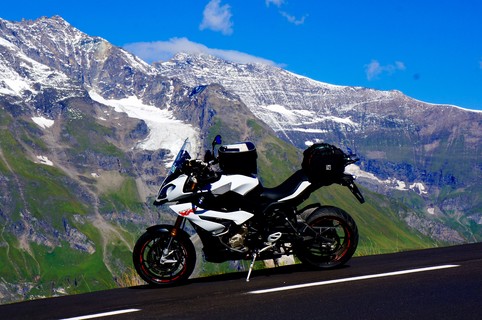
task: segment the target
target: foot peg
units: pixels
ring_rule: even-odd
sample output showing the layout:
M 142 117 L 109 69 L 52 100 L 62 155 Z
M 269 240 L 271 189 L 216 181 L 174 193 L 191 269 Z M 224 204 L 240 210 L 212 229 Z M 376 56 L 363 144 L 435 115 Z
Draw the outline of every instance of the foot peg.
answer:
M 267 245 L 271 245 L 275 242 L 279 240 L 281 238 L 282 234 L 281 232 L 277 232 L 268 236 L 267 240 L 268 241 L 264 243 Z M 261 250 L 263 251 L 266 249 Z

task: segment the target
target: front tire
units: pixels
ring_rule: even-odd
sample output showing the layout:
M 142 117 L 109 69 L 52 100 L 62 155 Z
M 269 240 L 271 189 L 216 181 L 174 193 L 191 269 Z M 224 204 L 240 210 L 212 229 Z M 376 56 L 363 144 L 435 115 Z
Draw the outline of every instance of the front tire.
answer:
M 170 232 L 172 225 L 167 228 L 161 228 L 154 230 L 149 230 L 142 235 L 137 241 L 133 251 L 133 262 L 136 270 L 140 277 L 150 285 L 161 286 L 168 286 L 178 284 L 187 280 L 194 270 L 196 255 L 195 249 L 187 233 L 182 230 L 178 230 L 176 236 L 172 237 Z
M 306 225 L 303 229 L 302 235 L 303 239 L 295 246 L 295 254 L 303 264 L 316 269 L 328 269 L 338 267 L 346 263 L 356 251 L 359 236 L 356 224 L 352 217 L 346 212 L 339 208 L 328 206 L 324 206 L 312 211 L 306 219 Z

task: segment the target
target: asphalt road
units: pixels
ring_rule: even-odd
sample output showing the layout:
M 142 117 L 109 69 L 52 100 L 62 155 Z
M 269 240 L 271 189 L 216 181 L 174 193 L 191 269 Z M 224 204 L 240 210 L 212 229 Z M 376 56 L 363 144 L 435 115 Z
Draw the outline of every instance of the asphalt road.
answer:
M 246 272 L 194 279 L 185 285 L 171 288 L 152 288 L 143 286 L 31 301 L 0 306 L 0 319 L 89 319 L 102 317 L 102 319 L 253 319 L 473 319 L 482 319 L 482 243 L 450 247 L 354 258 L 344 267 L 336 270 L 314 271 L 305 270 L 301 265 L 254 271 L 250 282 L 245 282 Z

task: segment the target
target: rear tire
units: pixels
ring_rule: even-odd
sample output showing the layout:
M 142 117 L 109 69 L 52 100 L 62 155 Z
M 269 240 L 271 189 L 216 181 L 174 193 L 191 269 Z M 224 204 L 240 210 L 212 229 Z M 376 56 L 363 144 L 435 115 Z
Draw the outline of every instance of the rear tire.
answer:
M 303 229 L 302 235 L 305 239 L 296 244 L 295 250 L 295 254 L 303 264 L 316 269 L 328 269 L 338 267 L 346 263 L 352 256 L 355 252 L 357 247 L 359 238 L 358 231 L 356 224 L 352 217 L 346 212 L 339 208 L 328 206 L 324 206 L 312 211 L 306 219 L 307 226 Z
M 194 270 L 196 255 L 195 249 L 187 233 L 182 230 L 178 230 L 177 235 L 173 238 L 170 232 L 172 225 L 167 228 L 162 228 L 145 232 L 137 241 L 133 251 L 133 262 L 136 270 L 141 278 L 151 285 L 160 286 L 168 286 L 178 284 L 187 280 Z

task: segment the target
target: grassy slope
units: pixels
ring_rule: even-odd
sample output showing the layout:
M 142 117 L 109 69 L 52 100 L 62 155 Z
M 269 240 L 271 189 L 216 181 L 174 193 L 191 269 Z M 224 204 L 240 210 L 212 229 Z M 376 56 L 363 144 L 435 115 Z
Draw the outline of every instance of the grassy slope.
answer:
M 437 245 L 433 241 L 413 230 L 409 229 L 403 221 L 401 221 L 397 213 L 400 208 L 393 204 L 385 197 L 372 193 L 365 189 L 362 190 L 367 202 L 363 204 L 359 203 L 347 188 L 337 185 L 333 185 L 328 187 L 324 187 L 316 191 L 302 206 L 311 203 L 320 203 L 324 205 L 333 205 L 343 209 L 352 215 L 356 222 L 359 229 L 360 239 L 358 254 L 374 254 L 429 247 Z M 286 167 L 286 165 L 291 157 L 283 154 L 276 154 L 274 151 L 273 155 L 274 159 L 273 163 L 280 162 L 276 173 L 266 175 L 263 173 L 273 171 L 268 158 L 266 163 L 260 163 L 261 168 L 260 173 L 266 186 L 274 186 L 287 178 L 292 171 L 282 170 L 282 166 Z M 301 164 L 301 158 L 299 158 L 297 163 Z
M 382 166 L 390 167 L 401 175 L 397 179 L 405 180 L 419 176 L 433 184 L 442 186 L 440 191 L 431 190 L 431 197 L 424 202 L 418 195 L 408 193 L 392 194 L 392 200 L 397 199 L 409 206 L 413 212 L 421 213 L 426 212 L 427 203 L 435 203 L 441 211 L 437 216 L 429 218 L 440 222 L 456 230 L 468 241 L 482 241 L 482 228 L 478 221 L 482 207 L 482 187 L 479 182 L 481 169 L 473 159 L 480 159 L 480 148 L 468 148 L 472 144 L 464 141 L 465 135 L 459 132 L 457 140 L 453 138 L 453 132 L 446 130 L 433 133 L 425 137 L 416 131 L 408 131 L 403 135 L 388 130 L 382 135 L 367 138 L 357 141 L 357 147 L 361 150 L 373 150 L 382 149 L 392 161 L 387 163 L 384 159 L 378 160 L 372 160 L 371 166 L 375 168 Z M 463 185 L 460 180 L 466 181 L 469 185 Z M 422 165 L 424 171 L 419 171 Z M 470 221 L 469 216 L 474 216 Z
M 109 224 L 114 231 L 109 234 L 111 241 L 107 242 L 101 231 L 95 224 L 92 214 L 95 210 L 90 202 L 78 196 L 83 188 L 57 168 L 34 162 L 33 154 L 40 154 L 47 149 L 40 138 L 29 132 L 28 123 L 17 124 L 6 113 L 2 113 L 0 127 L 0 173 L 4 177 L 2 209 L 4 213 L 0 218 L 4 227 L 0 235 L 0 257 L 2 261 L 0 268 L 0 277 L 14 293 L 10 296 L 5 295 L 0 301 L 12 301 L 59 294 L 84 292 L 116 287 L 117 278 L 121 278 L 131 264 L 130 248 L 135 239 L 126 229 L 139 229 L 131 226 L 119 226 Z M 138 197 L 134 179 L 126 175 L 119 174 L 120 184 L 111 187 L 105 194 L 100 193 L 101 214 L 117 211 L 136 211 L 141 213 L 143 204 Z M 78 143 L 70 152 L 73 158 L 88 150 L 117 157 L 122 156 L 122 152 L 110 144 L 104 142 L 101 138 L 105 133 L 105 128 L 89 125 L 89 121 L 80 122 L 74 129 L 67 123 L 66 128 Z M 77 230 L 95 245 L 95 253 L 89 253 L 73 248 L 73 243 L 67 242 L 66 225 Z M 110 261 L 109 266 L 105 264 L 106 255 Z M 84 139 L 88 131 L 90 139 Z M 96 190 L 95 184 L 90 187 Z

